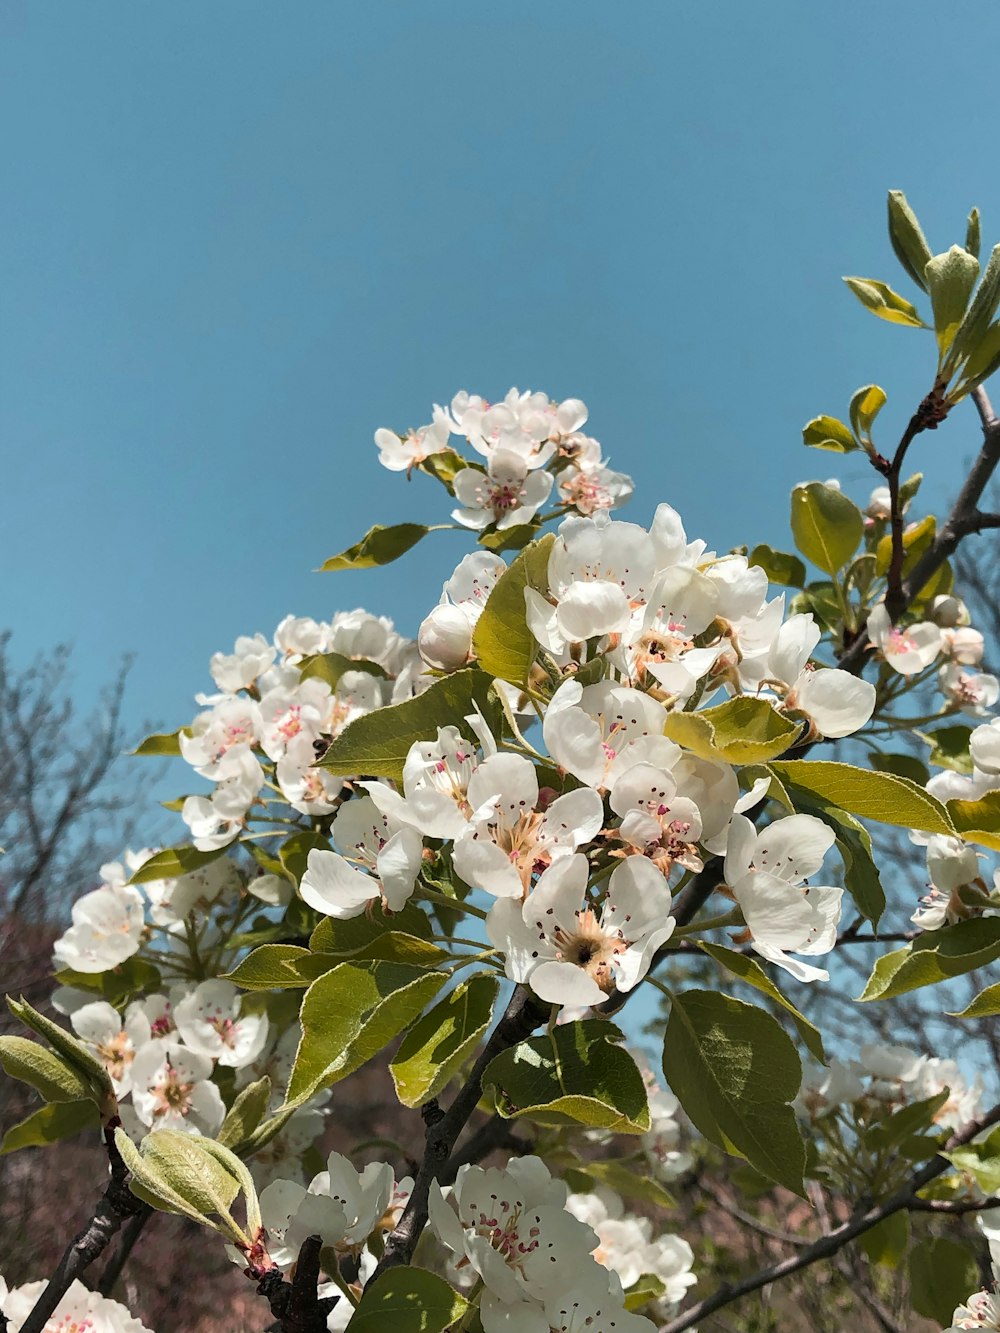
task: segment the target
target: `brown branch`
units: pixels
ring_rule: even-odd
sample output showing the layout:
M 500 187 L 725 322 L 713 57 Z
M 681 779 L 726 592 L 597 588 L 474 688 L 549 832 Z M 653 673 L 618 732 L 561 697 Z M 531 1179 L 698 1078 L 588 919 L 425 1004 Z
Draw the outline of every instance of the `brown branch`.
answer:
M 136 1244 L 146 1224 L 153 1215 L 153 1210 L 144 1204 L 141 1209 L 126 1221 L 122 1227 L 119 1245 L 115 1253 L 111 1255 L 96 1286 L 96 1290 L 103 1296 L 110 1296 L 116 1283 Z
M 803 1248 L 809 1244 L 808 1240 L 787 1231 L 768 1225 L 740 1208 L 713 1185 L 703 1179 L 698 1185 L 715 1203 L 720 1209 L 751 1230 L 769 1239 L 798 1248 Z
M 910 1211 L 962 1216 L 1000 1207 L 1000 1196 L 993 1196 L 980 1200 L 959 1200 L 915 1199 L 909 1206 Z
M 427 1128 L 424 1153 L 408 1203 L 396 1228 L 386 1237 L 384 1253 L 374 1276 L 392 1267 L 409 1263 L 427 1220 L 427 1209 L 430 1186 L 446 1172 L 457 1141 L 473 1113 L 481 1095 L 483 1076 L 489 1064 L 497 1055 L 524 1040 L 548 1017 L 549 1009 L 540 1005 L 526 988 L 518 986 L 504 1013 L 477 1059 L 469 1076 L 447 1110 L 443 1112 L 434 1101 L 422 1109 Z
M 660 1333 L 679 1333 L 692 1328 L 709 1315 L 751 1293 L 837 1254 L 849 1243 L 895 1213 L 918 1206 L 917 1192 L 952 1167 L 945 1157 L 938 1155 L 911 1176 L 909 1182 L 884 1202 L 856 1212 L 850 1219 L 795 1255 L 759 1271 L 737 1283 L 728 1284 L 661 1327 Z M 945 1150 L 950 1151 L 969 1142 L 984 1130 L 1000 1122 L 1000 1104 L 980 1119 L 971 1123 L 947 1141 Z
M 43 1333 L 50 1318 L 70 1286 L 106 1249 L 125 1221 L 147 1207 L 128 1188 L 128 1171 L 114 1141 L 114 1127 L 119 1123 L 116 1118 L 105 1127 L 105 1141 L 110 1162 L 110 1178 L 104 1194 L 96 1206 L 93 1217 L 68 1246 L 58 1266 L 21 1326 L 20 1333 Z
M 277 1322 L 272 1326 L 276 1333 L 326 1333 L 328 1315 L 335 1306 L 338 1298 L 318 1298 L 318 1285 L 320 1276 L 322 1240 L 317 1234 L 306 1238 L 299 1251 L 291 1282 L 285 1281 L 279 1268 L 272 1268 L 260 1278 L 257 1289 L 268 1301 Z
M 900 584 L 898 596 L 892 600 L 887 590 L 886 606 L 893 621 L 897 620 L 944 562 L 951 557 L 967 536 L 999 525 L 994 521 L 999 516 L 980 512 L 979 503 L 1000 462 L 1000 422 L 984 389 L 980 387 L 971 392 L 983 429 L 983 443 L 947 518 L 930 547 L 917 562 L 907 579 Z M 868 644 L 866 630 L 861 625 L 852 643 L 837 663 L 841 668 L 859 674 L 864 663 Z

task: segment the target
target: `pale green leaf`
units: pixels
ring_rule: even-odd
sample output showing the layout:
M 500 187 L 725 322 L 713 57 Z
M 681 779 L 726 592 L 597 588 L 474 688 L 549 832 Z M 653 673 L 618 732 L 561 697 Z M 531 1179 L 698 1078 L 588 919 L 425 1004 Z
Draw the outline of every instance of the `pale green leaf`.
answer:
M 765 544 L 758 544 L 750 553 L 748 564 L 764 569 L 771 584 L 803 588 L 806 577 L 806 570 L 802 561 L 793 554 L 776 550 Z
M 964 318 L 980 269 L 978 261 L 963 248 L 955 245 L 946 252 L 935 256 L 926 264 L 925 277 L 932 304 L 936 337 L 942 360 L 951 347 Z
M 815 760 L 775 760 L 771 766 L 779 778 L 794 785 L 827 803 L 851 814 L 885 824 L 930 832 L 955 835 L 956 829 L 945 807 L 915 783 L 893 774 L 875 772 L 843 763 Z
M 860 446 L 850 428 L 837 418 L 827 415 L 821 415 L 809 421 L 803 429 L 803 443 L 807 446 L 838 453 L 846 453 L 858 450 Z
M 1000 918 L 978 918 L 960 922 L 937 931 L 923 933 L 911 943 L 880 958 L 876 963 L 864 991 L 858 998 L 863 1001 L 886 999 L 965 974 L 1000 958 Z
M 549 534 L 525 548 L 500 578 L 490 594 L 474 630 L 473 649 L 482 669 L 493 676 L 514 684 L 525 684 L 539 647 L 527 625 L 524 590 L 531 587 L 544 596 L 548 590 L 548 562 L 555 535 Z
M 359 542 L 336 555 L 329 558 L 320 566 L 319 572 L 337 572 L 343 570 L 368 568 L 385 565 L 395 560 L 412 548 L 428 532 L 438 529 L 415 523 L 405 523 L 393 526 L 374 525 Z
M 489 1025 L 500 982 L 494 975 L 479 974 L 464 981 L 426 1013 L 409 1031 L 403 1039 L 390 1066 L 398 1099 L 404 1106 L 417 1107 L 440 1094 L 475 1048 Z
M 17 1036 L 0 1036 L 0 1061 L 6 1074 L 30 1085 L 49 1103 L 75 1103 L 81 1101 L 95 1101 L 89 1079 L 59 1056 L 37 1042 Z
M 797 549 L 824 573 L 833 574 L 846 566 L 855 553 L 864 533 L 864 518 L 857 506 L 840 491 L 823 483 L 811 482 L 794 488 L 791 497 L 791 528 Z
M 136 885 L 163 879 L 172 879 L 197 870 L 225 855 L 227 847 L 203 851 L 191 846 L 183 845 L 166 848 L 156 853 L 140 866 L 129 880 L 130 884 Z
M 897 257 L 911 278 L 917 285 L 926 290 L 925 269 L 932 256 L 932 252 L 918 221 L 903 192 L 898 190 L 891 190 L 888 194 L 888 221 L 890 241 Z
M 100 1124 L 99 1113 L 92 1099 L 56 1103 L 43 1106 L 25 1119 L 7 1130 L 0 1145 L 0 1155 L 31 1147 L 42 1147 L 73 1136 L 86 1129 L 97 1129 Z
M 763 1010 L 715 991 L 692 990 L 673 997 L 664 1046 L 663 1067 L 666 1079 L 693 1123 L 716 1147 L 741 1156 L 767 1177 L 802 1196 L 805 1149 L 791 1104 L 801 1083 L 801 1064 L 793 1043 L 774 1018 Z
M 443 1278 L 426 1270 L 409 1266 L 393 1268 L 383 1273 L 365 1288 L 360 1302 L 350 1321 L 350 1333 L 442 1333 L 462 1319 L 469 1305 Z
M 764 763 L 785 752 L 798 738 L 800 725 L 779 712 L 766 700 L 748 695 L 739 695 L 722 704 L 697 712 L 670 712 L 665 717 L 664 734 L 701 758 L 736 764 Z
M 821 1064 L 826 1062 L 822 1037 L 818 1029 L 788 1000 L 755 959 L 730 948 L 706 941 L 698 941 L 702 950 L 732 974 L 764 994 L 784 1008 L 791 1016 L 808 1050 Z
M 912 327 L 925 327 L 915 307 L 907 300 L 882 281 L 873 279 L 847 276 L 842 279 L 863 305 L 878 317 L 890 322 Z

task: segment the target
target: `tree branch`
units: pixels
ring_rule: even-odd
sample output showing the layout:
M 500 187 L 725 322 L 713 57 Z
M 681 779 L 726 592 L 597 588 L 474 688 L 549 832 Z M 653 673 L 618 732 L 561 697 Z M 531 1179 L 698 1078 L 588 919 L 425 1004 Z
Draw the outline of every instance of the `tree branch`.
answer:
M 110 1296 L 117 1281 L 128 1259 L 146 1224 L 153 1215 L 153 1210 L 145 1205 L 124 1223 L 118 1250 L 109 1258 L 95 1289 L 103 1296 Z
M 396 1228 L 386 1237 L 384 1253 L 374 1276 L 390 1268 L 410 1261 L 428 1217 L 427 1204 L 431 1183 L 446 1173 L 458 1138 L 474 1111 L 481 1095 L 483 1076 L 489 1063 L 503 1051 L 526 1039 L 548 1016 L 548 1007 L 541 1007 L 528 990 L 519 985 L 476 1061 L 469 1076 L 445 1113 L 433 1101 L 422 1109 L 427 1128 L 424 1153 L 408 1203 Z
M 22 1325 L 19 1333 L 43 1333 L 50 1318 L 70 1286 L 106 1249 L 126 1219 L 136 1216 L 147 1206 L 128 1190 L 128 1171 L 114 1141 L 116 1118 L 105 1127 L 104 1136 L 110 1163 L 111 1176 L 104 1194 L 98 1203 L 92 1218 L 67 1248 L 57 1268 Z
M 920 1207 L 921 1201 L 916 1197 L 919 1190 L 951 1168 L 951 1162 L 939 1155 L 913 1174 L 909 1182 L 884 1202 L 857 1212 L 849 1220 L 822 1237 L 796 1255 L 760 1271 L 737 1283 L 727 1285 L 660 1328 L 660 1333 L 683 1333 L 714 1312 L 751 1293 L 802 1270 L 821 1260 L 833 1257 L 847 1244 L 895 1213 Z M 984 1130 L 1000 1122 L 1000 1104 L 946 1141 L 945 1150 L 950 1151 L 969 1142 Z
M 891 600 L 887 590 L 886 606 L 893 621 L 897 620 L 940 567 L 955 551 L 964 538 L 987 528 L 997 527 L 997 515 L 981 513 L 979 502 L 1000 461 L 1000 422 L 984 389 L 980 386 L 970 393 L 979 415 L 983 431 L 983 443 L 948 517 L 931 545 L 917 563 L 906 580 L 901 582 L 898 595 Z M 868 642 L 864 624 L 838 664 L 841 668 L 859 674 L 865 659 Z

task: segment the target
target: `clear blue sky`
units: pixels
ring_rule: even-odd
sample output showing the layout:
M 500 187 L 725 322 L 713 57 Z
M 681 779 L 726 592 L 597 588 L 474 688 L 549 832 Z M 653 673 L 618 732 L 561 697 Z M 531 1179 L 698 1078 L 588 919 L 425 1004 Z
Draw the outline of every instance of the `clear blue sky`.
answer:
M 0 12 L 0 289 L 3 612 L 20 656 L 71 639 L 82 697 L 109 679 L 122 652 L 137 651 L 128 715 L 176 725 L 191 718 L 193 691 L 208 686 L 207 658 L 241 632 L 270 631 L 285 612 L 320 616 L 360 604 L 391 614 L 409 632 L 461 550 L 445 533 L 387 572 L 320 576 L 310 571 L 377 521 L 444 517 L 443 494 L 422 478 L 409 486 L 379 469 L 370 436 L 378 425 L 418 425 L 459 387 L 498 397 L 512 384 L 587 399 L 593 431 L 641 489 L 629 515 L 643 521 L 666 498 L 713 544 L 786 540 L 787 491 L 797 479 L 837 473 L 867 494 L 864 467 L 802 450 L 799 427 L 818 411 L 844 413 L 851 390 L 874 378 L 890 392 L 886 421 L 896 429 L 930 379 L 918 366 L 922 335 L 878 323 L 839 284 L 843 272 L 898 280 L 883 228 L 885 189 L 906 188 L 937 249 L 959 238 L 969 205 L 983 207 L 985 241 L 1000 239 L 996 93 L 978 55 L 1000 43 L 997 5 L 756 3 L 445 2 L 348 4 L 243 0 L 161 4 L 5 0 Z M 976 434 L 970 411 L 914 452 L 944 495 Z

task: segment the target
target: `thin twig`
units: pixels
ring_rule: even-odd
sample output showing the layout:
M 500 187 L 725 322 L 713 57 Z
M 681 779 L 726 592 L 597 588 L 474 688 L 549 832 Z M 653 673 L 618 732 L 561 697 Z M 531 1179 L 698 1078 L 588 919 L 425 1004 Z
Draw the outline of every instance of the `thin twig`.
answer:
M 845 1245 L 895 1213 L 913 1208 L 919 1190 L 951 1168 L 951 1162 L 939 1154 L 912 1175 L 909 1182 L 884 1202 L 862 1210 L 796 1255 L 759 1271 L 737 1283 L 725 1285 L 712 1295 L 679 1315 L 660 1329 L 660 1333 L 683 1333 L 714 1312 L 751 1293 L 837 1254 Z M 947 1141 L 945 1151 L 950 1151 L 969 1142 L 984 1130 L 1000 1122 L 1000 1104 L 983 1117 L 971 1123 Z
M 446 1171 L 457 1140 L 474 1111 L 481 1095 L 483 1076 L 489 1063 L 499 1054 L 526 1039 L 548 1017 L 548 1008 L 541 1007 L 528 990 L 519 986 L 476 1061 L 469 1076 L 447 1110 L 443 1112 L 434 1104 L 422 1108 L 427 1127 L 424 1153 L 408 1203 L 396 1228 L 386 1237 L 384 1253 L 376 1271 L 376 1276 L 389 1268 L 409 1262 L 427 1220 L 428 1197 L 431 1184 Z
M 788 1245 L 804 1249 L 809 1244 L 809 1240 L 762 1222 L 751 1214 L 742 1210 L 713 1185 L 702 1179 L 698 1184 L 702 1190 L 709 1195 L 719 1208 L 748 1228 L 767 1238 Z
M 129 1189 L 127 1183 L 128 1171 L 114 1141 L 116 1118 L 105 1127 L 105 1142 L 110 1162 L 110 1179 L 103 1195 L 96 1207 L 93 1216 L 67 1248 L 58 1266 L 21 1326 L 20 1333 L 43 1333 L 50 1318 L 72 1283 L 105 1251 L 125 1220 L 138 1214 L 145 1206 Z
M 119 1245 L 116 1251 L 109 1259 L 95 1288 L 101 1295 L 110 1296 L 117 1281 L 128 1259 L 146 1224 L 153 1215 L 153 1210 L 144 1204 L 141 1209 L 126 1221 L 122 1227 Z

